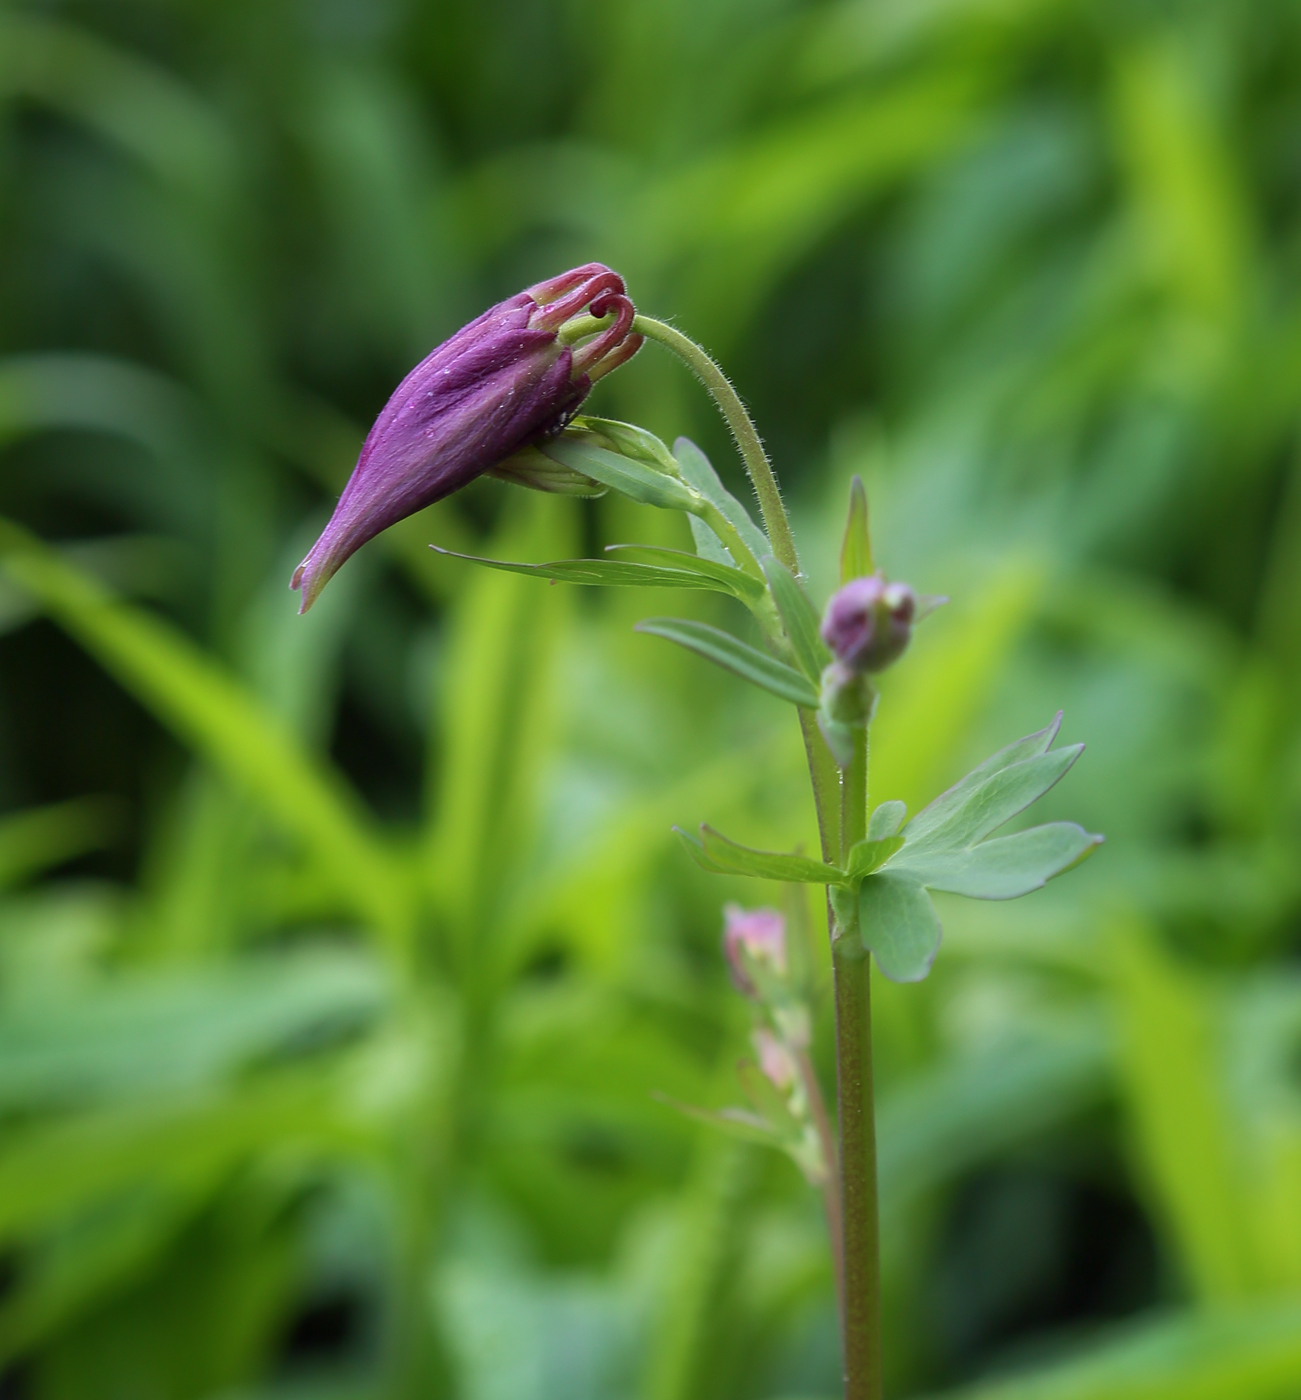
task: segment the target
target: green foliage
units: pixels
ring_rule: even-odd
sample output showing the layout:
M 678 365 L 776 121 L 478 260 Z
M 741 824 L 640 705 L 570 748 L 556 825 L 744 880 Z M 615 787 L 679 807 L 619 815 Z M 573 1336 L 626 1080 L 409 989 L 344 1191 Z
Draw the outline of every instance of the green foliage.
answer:
M 1289 145 L 1301 28 L 1288 4 L 822 3 L 151 6 L 11 2 L 0 11 L 0 513 L 8 519 L 0 578 L 0 1256 L 0 1367 L 41 1400 L 339 1397 L 828 1397 L 836 1392 L 830 1272 L 817 1208 L 789 1164 L 710 1137 L 652 1098 L 724 1104 L 743 1034 L 716 950 L 721 884 L 683 861 L 670 824 L 704 813 L 759 852 L 818 849 L 790 713 L 679 653 L 628 637 L 645 601 L 471 568 L 427 549 L 535 563 L 638 539 L 655 570 L 748 574 L 712 529 L 618 502 L 539 501 L 493 481 L 368 545 L 301 621 L 285 583 L 390 388 L 428 347 L 501 295 L 593 256 L 620 267 L 647 313 L 671 317 L 726 362 L 768 439 L 793 508 L 810 598 L 833 588 L 850 477 L 866 479 L 879 565 L 952 599 L 883 682 L 872 751 L 873 841 L 1058 702 L 1091 751 L 1044 814 L 1108 832 L 1106 855 L 1016 905 L 936 897 L 946 952 L 923 986 L 875 989 L 892 1393 L 1150 1400 L 1294 1395 L 1301 1277 L 1301 988 L 1297 984 L 1301 491 L 1296 465 L 1298 184 Z M 681 478 L 723 515 L 757 565 L 771 549 L 746 510 L 729 443 L 699 391 L 650 344 L 592 402 L 676 441 Z M 748 620 L 734 601 L 684 580 L 665 610 L 735 639 Z M 956 832 L 948 855 L 1017 839 Z M 813 1051 L 827 1083 L 825 987 Z M 776 898 L 738 877 L 733 897 Z

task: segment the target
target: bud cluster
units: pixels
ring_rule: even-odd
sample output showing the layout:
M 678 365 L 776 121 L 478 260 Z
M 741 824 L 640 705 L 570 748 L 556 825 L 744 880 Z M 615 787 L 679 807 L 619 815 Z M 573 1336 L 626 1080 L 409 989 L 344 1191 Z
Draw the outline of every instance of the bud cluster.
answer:
M 813 1096 L 819 1094 L 807 1056 L 811 1037 L 811 1018 L 794 947 L 788 942 L 787 921 L 780 912 L 769 908 L 748 910 L 732 903 L 725 907 L 723 947 L 734 984 L 754 1007 L 757 1023 L 750 1037 L 757 1061 L 741 1063 L 741 1080 L 757 1117 L 753 1119 L 790 1156 L 811 1183 L 821 1186 L 829 1174 L 829 1155 L 815 1116 Z

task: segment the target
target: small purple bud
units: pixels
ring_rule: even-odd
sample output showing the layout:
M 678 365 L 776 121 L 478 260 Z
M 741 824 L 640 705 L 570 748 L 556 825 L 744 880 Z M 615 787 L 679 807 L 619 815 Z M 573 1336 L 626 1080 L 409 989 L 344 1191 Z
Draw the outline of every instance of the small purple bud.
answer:
M 595 262 L 549 279 L 491 308 L 439 346 L 406 376 L 376 420 L 328 525 L 292 578 L 291 588 L 303 590 L 300 612 L 306 612 L 335 571 L 362 545 L 389 526 L 462 487 L 532 443 L 558 432 L 576 411 L 595 381 L 635 354 L 643 338 L 630 332 L 635 312 L 620 275 Z M 574 350 L 557 334 L 567 321 L 584 313 L 612 322 Z
M 795 1057 L 786 1043 L 766 1028 L 760 1026 L 752 1034 L 752 1043 L 755 1049 L 760 1070 L 773 1086 L 783 1094 L 789 1093 L 798 1083 L 799 1069 Z
M 889 583 L 878 573 L 851 580 L 835 593 L 828 602 L 821 630 L 822 637 L 845 672 L 860 673 L 882 670 L 894 662 L 907 646 L 916 609 L 916 598 L 911 588 L 902 583 Z
M 785 918 L 776 910 L 765 908 L 746 910 L 735 904 L 728 904 L 725 909 L 724 949 L 734 984 L 747 997 L 757 1000 L 759 993 L 752 974 L 755 969 L 766 967 L 783 979 L 787 971 Z

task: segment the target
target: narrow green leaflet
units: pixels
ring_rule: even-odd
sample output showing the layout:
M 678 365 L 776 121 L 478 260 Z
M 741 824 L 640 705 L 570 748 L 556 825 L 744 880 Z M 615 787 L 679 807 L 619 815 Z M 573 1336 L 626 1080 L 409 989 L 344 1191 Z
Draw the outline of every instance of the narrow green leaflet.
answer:
M 882 803 L 872 811 L 868 825 L 867 835 L 869 840 L 881 840 L 896 834 L 906 814 L 906 804 L 898 800 L 890 800 Z
M 737 531 L 757 562 L 773 550 L 766 536 L 755 523 L 744 505 L 727 491 L 705 454 L 688 438 L 680 437 L 674 443 L 673 454 L 685 481 L 714 505 Z
M 1050 879 L 1082 862 L 1103 839 L 1072 822 L 1057 822 L 1035 827 L 1004 837 L 988 840 L 961 851 L 936 853 L 930 866 L 921 855 L 905 866 L 929 888 L 975 898 L 998 900 L 1015 898 L 1042 887 Z
M 812 883 L 835 884 L 845 882 L 845 872 L 839 868 L 803 855 L 762 851 L 744 846 L 725 837 L 706 824 L 700 827 L 700 847 L 706 859 L 715 871 L 795 883 Z
M 465 554 L 431 545 L 431 549 L 440 554 L 476 563 L 494 569 L 581 585 L 605 586 L 676 587 L 722 592 L 734 596 L 735 590 L 730 585 L 700 570 L 654 566 L 627 561 L 577 559 L 535 564 L 501 561 Z
M 1048 727 L 1019 740 L 997 752 L 933 801 L 909 823 L 909 840 L 918 842 L 934 828 L 943 824 L 987 778 L 1015 764 L 1046 752 L 1051 746 L 1060 728 L 1062 717 L 1060 711 Z
M 931 900 L 920 882 L 911 876 L 886 869 L 868 877 L 860 887 L 858 905 L 860 933 L 864 946 L 872 952 L 882 973 L 895 982 L 921 981 L 929 972 L 941 942 L 941 925 Z
M 897 980 L 915 980 L 926 975 L 939 944 L 940 925 L 927 891 L 935 890 L 984 899 L 1009 899 L 1031 892 L 1085 859 L 1103 840 L 1074 823 L 1058 821 L 994 839 L 985 838 L 1048 791 L 1076 761 L 1083 745 L 1051 750 L 1061 720 L 1059 714 L 1050 726 L 999 751 L 925 809 L 904 828 L 901 837 L 885 837 L 897 828 L 904 814 L 902 803 L 884 803 L 870 817 L 869 842 L 899 841 L 900 846 L 862 880 L 859 897 L 860 929 L 864 943 L 876 956 L 883 973 Z M 851 859 L 850 874 L 858 873 Z
M 861 879 L 874 872 L 905 845 L 904 839 L 899 836 L 892 836 L 877 840 L 870 838 L 859 842 L 850 849 L 847 872 L 851 880 Z
M 815 685 L 819 684 L 822 672 L 832 658 L 820 634 L 820 620 L 815 608 L 800 584 L 788 568 L 769 553 L 760 561 L 797 662 L 804 673 Z
M 667 567 L 697 573 L 714 580 L 743 600 L 756 600 L 764 595 L 763 582 L 726 561 L 719 561 L 675 549 L 637 544 L 616 544 L 606 546 L 606 553 L 634 552 L 667 562 Z M 690 516 L 693 521 L 699 518 Z
M 652 618 L 637 623 L 635 630 L 672 641 L 700 655 L 774 695 L 795 705 L 816 709 L 820 696 L 809 680 L 792 668 L 722 631 L 706 624 L 684 619 Z
M 574 471 L 591 478 L 641 503 L 667 509 L 691 511 L 697 502 L 692 490 L 680 480 L 625 456 L 591 444 L 558 435 L 541 445 L 541 450 L 548 456 Z

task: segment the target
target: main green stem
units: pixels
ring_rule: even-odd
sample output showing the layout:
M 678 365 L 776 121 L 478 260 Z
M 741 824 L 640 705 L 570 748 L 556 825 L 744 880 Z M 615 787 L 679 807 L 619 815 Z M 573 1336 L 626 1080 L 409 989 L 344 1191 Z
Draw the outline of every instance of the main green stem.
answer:
M 836 1006 L 837 1107 L 840 1144 L 838 1210 L 841 1228 L 838 1273 L 842 1275 L 841 1304 L 845 1400 L 883 1400 L 878 1197 L 871 1040 L 870 963 L 855 926 L 842 928 L 829 909 Z M 777 559 L 798 575 L 799 567 L 793 536 L 774 473 L 750 415 L 721 369 L 702 348 L 667 324 L 638 314 L 632 330 L 660 342 L 684 360 L 706 386 L 733 433 L 758 498 L 766 531 Z M 811 711 L 799 711 L 814 792 L 824 859 L 845 861 L 852 846 L 867 835 L 867 730 L 857 732 L 852 760 L 841 778 Z
M 757 496 L 765 528 L 777 559 L 798 575 L 799 564 L 793 536 L 774 473 L 750 414 L 721 368 L 701 347 L 669 324 L 638 314 L 633 321 L 633 332 L 658 341 L 678 355 L 695 373 L 713 398 L 734 436 Z
M 844 1297 L 842 1314 L 845 1400 L 882 1400 L 882 1372 L 878 1190 L 874 1111 L 870 985 L 870 961 L 856 927 L 848 929 L 833 928 L 833 965 L 836 1016 L 837 1099 L 840 1140 L 840 1171 L 842 1192 Z M 855 732 L 853 757 L 844 774 L 841 791 L 841 860 L 846 862 L 850 848 L 866 835 L 867 797 L 867 734 L 865 729 Z

